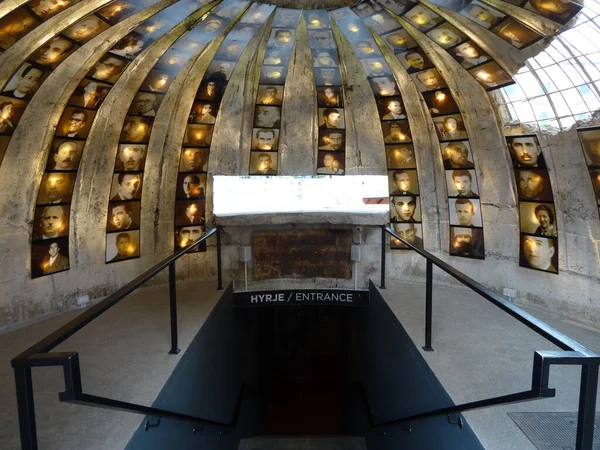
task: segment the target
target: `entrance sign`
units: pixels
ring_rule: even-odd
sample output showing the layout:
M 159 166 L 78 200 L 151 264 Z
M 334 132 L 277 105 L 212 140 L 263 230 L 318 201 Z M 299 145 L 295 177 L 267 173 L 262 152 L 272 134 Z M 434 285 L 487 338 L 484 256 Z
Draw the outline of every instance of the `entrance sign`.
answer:
M 333 289 L 315 290 L 311 289 L 303 290 L 281 290 L 234 292 L 234 306 L 239 307 L 272 306 L 283 305 L 330 305 L 353 306 L 369 306 L 369 290 L 345 290 Z

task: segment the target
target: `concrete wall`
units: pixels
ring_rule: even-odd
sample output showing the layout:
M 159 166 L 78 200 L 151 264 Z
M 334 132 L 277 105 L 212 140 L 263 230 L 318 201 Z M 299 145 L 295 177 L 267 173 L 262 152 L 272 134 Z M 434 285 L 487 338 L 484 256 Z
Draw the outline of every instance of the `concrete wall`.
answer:
M 167 256 L 173 250 L 173 209 L 180 144 L 195 91 L 223 36 L 192 58 L 173 83 L 157 115 L 148 151 L 141 228 L 143 257 L 106 266 L 104 262 L 104 230 L 107 212 L 106 196 L 112 169 L 102 166 L 114 160 L 103 144 L 104 135 L 113 140 L 123 121 L 110 121 L 113 108 L 121 117 L 131 99 L 127 94 L 140 80 L 134 71 L 147 71 L 160 56 L 157 51 L 135 65 L 132 73 L 118 81 L 110 105 L 102 113 L 102 124 L 81 160 L 82 176 L 78 178 L 72 210 L 71 246 L 73 255 L 71 270 L 31 281 L 29 264 L 34 200 L 48 153 L 49 142 L 67 98 L 99 54 L 147 17 L 147 13 L 117 25 L 76 51 L 50 76 L 32 100 L 13 137 L 0 170 L 0 212 L 0 265 L 0 327 L 29 320 L 70 307 L 80 295 L 88 294 L 93 299 L 101 298 Z M 503 133 L 519 134 L 521 130 L 504 130 L 491 98 L 480 89 L 474 89 L 474 79 L 445 54 L 438 54 L 436 60 L 460 102 L 471 140 L 476 147 L 486 243 L 485 262 L 448 256 L 448 222 L 444 174 L 431 121 L 415 86 L 400 86 L 410 105 L 406 106 L 416 133 L 424 220 L 425 248 L 493 289 L 517 288 L 519 301 L 600 325 L 600 284 L 597 277 L 600 272 L 600 228 L 594 196 L 575 129 L 557 134 L 545 133 L 539 136 L 553 183 L 559 228 L 559 276 L 518 267 L 518 205 L 511 163 L 504 146 Z M 209 182 L 214 174 L 247 175 L 251 124 L 257 81 L 256 62 L 267 40 L 263 30 L 253 38 L 233 74 L 223 102 L 209 163 Z M 285 174 L 294 174 L 290 164 L 298 164 L 300 174 L 312 173 L 317 131 L 312 120 L 285 121 L 285 135 L 299 139 L 304 159 L 295 158 L 293 141 L 286 141 L 281 151 L 286 160 Z M 382 174 L 386 172 L 384 148 L 379 129 L 370 129 L 363 138 L 349 137 L 353 174 Z M 366 79 L 344 42 L 339 52 L 344 62 L 345 89 L 350 91 L 347 112 L 357 118 L 356 134 L 378 120 L 363 114 L 367 93 L 351 91 L 365 88 Z M 425 264 L 421 257 L 406 251 L 387 251 L 388 278 L 423 282 Z M 242 280 L 243 267 L 238 262 L 237 246 L 249 243 L 251 228 L 238 227 L 224 230 L 224 279 Z M 178 277 L 211 278 L 216 276 L 214 240 L 205 253 L 186 256 L 178 264 Z M 379 229 L 367 228 L 364 234 L 365 249 L 358 273 L 358 286 L 365 286 L 368 278 L 379 278 Z M 306 48 L 298 45 L 291 57 L 290 78 L 311 86 L 304 76 L 310 64 Z M 315 111 L 308 94 L 290 104 L 302 111 Z M 397 79 L 410 83 L 400 64 L 391 64 Z M 334 280 L 317 280 L 318 285 L 342 287 L 348 285 Z M 455 283 L 436 270 L 436 283 L 445 284 Z M 211 187 L 209 183 L 207 207 L 211 209 Z M 303 28 L 298 42 L 307 42 Z M 23 58 L 12 62 L 16 68 Z M 289 117 L 292 110 L 283 106 Z M 31 40 L 38 43 L 44 35 Z M 47 30 L 47 37 L 56 31 Z

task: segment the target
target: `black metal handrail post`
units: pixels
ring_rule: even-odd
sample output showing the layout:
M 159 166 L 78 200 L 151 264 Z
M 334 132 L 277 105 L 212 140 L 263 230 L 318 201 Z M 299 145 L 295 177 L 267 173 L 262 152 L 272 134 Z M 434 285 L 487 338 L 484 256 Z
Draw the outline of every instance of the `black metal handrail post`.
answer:
M 32 372 L 30 366 L 22 365 L 20 366 L 14 366 L 14 372 L 16 387 L 20 435 L 22 449 L 33 450 L 37 450 L 37 437 L 34 400 L 33 395 Z
M 381 245 L 381 280 L 380 289 L 386 289 L 385 283 L 386 261 L 386 248 L 387 244 L 386 239 L 386 230 L 384 226 L 382 226 Z
M 432 302 L 432 292 L 433 264 L 431 260 L 426 260 L 426 294 L 425 329 L 425 346 L 422 348 L 426 351 L 433 351 L 432 344 L 432 311 L 433 307 Z
M 216 227 L 217 255 L 217 273 L 218 283 L 217 290 L 223 290 L 222 279 L 222 267 L 221 244 L 221 227 Z
M 169 264 L 169 287 L 170 309 L 171 344 L 171 349 L 168 354 L 177 354 L 181 351 L 178 347 L 178 336 L 177 313 L 177 304 L 176 281 L 176 271 L 175 260 Z
M 592 450 L 593 446 L 594 428 L 597 391 L 599 369 L 598 365 L 582 365 L 578 413 L 576 450 Z

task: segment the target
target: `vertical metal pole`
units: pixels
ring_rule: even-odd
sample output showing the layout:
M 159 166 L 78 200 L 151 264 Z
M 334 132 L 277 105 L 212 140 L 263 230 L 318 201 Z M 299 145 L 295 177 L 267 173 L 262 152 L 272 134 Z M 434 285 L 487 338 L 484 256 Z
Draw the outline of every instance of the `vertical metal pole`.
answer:
M 422 348 L 426 351 L 433 351 L 432 344 L 432 279 L 433 265 L 431 260 L 427 259 L 426 264 L 426 315 L 425 338 L 425 346 Z
M 593 446 L 593 442 L 597 389 L 599 370 L 598 365 L 582 365 L 578 416 L 577 431 L 576 450 L 592 450 Z
M 38 450 L 33 391 L 31 367 L 19 364 L 18 366 L 14 366 L 19 423 L 20 428 L 21 446 L 22 450 Z
M 176 284 L 176 273 L 175 260 L 169 264 L 169 286 L 170 308 L 171 336 L 171 349 L 168 354 L 177 354 L 181 351 L 178 347 L 178 337 L 177 314 Z
M 382 289 L 386 289 L 385 282 L 386 260 L 385 262 L 386 256 L 386 233 L 385 228 L 383 225 L 381 228 L 382 232 L 381 241 L 381 281 L 380 288 Z
M 216 239 L 217 241 L 217 267 L 218 283 L 217 290 L 221 290 L 223 289 L 222 282 L 222 272 L 221 249 L 221 227 L 217 227 Z

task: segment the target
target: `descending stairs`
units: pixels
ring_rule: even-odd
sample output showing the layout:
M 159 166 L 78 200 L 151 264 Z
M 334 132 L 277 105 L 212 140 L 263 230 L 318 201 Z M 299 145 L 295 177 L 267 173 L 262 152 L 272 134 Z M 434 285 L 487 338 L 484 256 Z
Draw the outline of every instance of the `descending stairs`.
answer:
M 242 439 L 237 450 L 367 450 L 364 438 L 351 436 L 343 436 L 264 436 Z

